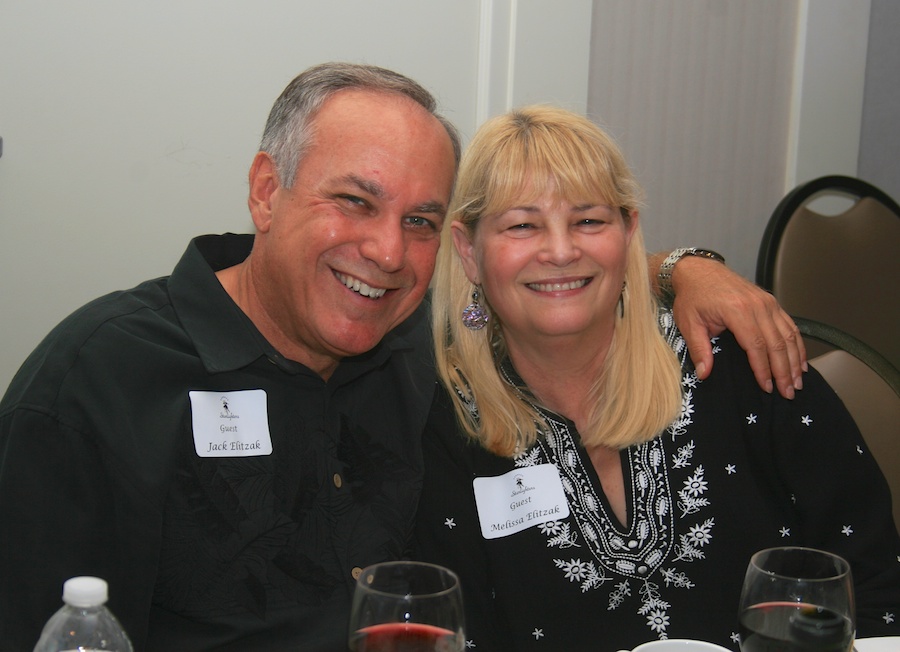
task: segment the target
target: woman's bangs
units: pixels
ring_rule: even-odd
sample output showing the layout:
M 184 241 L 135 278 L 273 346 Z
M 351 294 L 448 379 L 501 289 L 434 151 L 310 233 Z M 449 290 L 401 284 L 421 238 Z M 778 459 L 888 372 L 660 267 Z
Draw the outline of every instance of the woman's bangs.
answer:
M 602 202 L 616 207 L 620 205 L 621 198 L 611 173 L 609 161 L 604 151 L 596 146 L 590 139 L 572 137 L 570 132 L 557 133 L 551 131 L 540 145 L 536 154 L 543 177 L 553 184 L 545 189 L 574 204 Z

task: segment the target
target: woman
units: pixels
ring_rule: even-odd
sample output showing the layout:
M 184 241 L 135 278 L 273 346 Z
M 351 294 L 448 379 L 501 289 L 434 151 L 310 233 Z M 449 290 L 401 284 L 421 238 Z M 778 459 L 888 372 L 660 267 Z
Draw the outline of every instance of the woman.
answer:
M 530 107 L 493 119 L 479 130 L 464 156 L 439 258 L 433 302 L 437 366 L 446 392 L 436 404 L 425 436 L 426 478 L 417 522 L 420 557 L 454 568 L 461 576 L 467 612 L 467 637 L 474 649 L 619 650 L 655 638 L 697 637 L 737 649 L 737 605 L 744 572 L 751 553 L 769 546 L 806 545 L 829 549 L 850 559 L 855 575 L 860 636 L 900 632 L 900 541 L 891 519 L 887 487 L 849 415 L 818 374 L 810 371 L 794 402 L 758 389 L 743 353 L 729 333 L 717 339 L 713 375 L 699 382 L 669 312 L 659 310 L 650 295 L 638 210 L 640 191 L 617 146 L 587 119 L 553 107 Z

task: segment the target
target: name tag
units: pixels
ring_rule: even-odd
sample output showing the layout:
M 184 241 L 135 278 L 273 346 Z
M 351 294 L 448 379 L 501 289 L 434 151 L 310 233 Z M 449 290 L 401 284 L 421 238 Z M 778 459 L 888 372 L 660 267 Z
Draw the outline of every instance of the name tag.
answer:
M 502 476 L 474 478 L 473 486 L 482 534 L 486 540 L 504 537 L 545 522 L 559 520 L 569 515 L 569 508 L 557 468 L 552 463 L 514 469 Z
M 189 396 L 191 401 L 193 434 L 196 454 L 201 457 L 239 457 L 264 456 L 272 454 L 272 445 L 268 424 L 266 394 L 263 389 L 224 392 L 190 391 Z

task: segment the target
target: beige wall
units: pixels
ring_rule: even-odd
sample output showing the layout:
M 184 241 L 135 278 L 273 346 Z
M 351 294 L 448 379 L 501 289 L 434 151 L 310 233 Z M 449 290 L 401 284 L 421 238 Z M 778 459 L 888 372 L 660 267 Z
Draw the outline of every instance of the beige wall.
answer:
M 880 187 L 900 202 L 900 129 L 897 124 L 900 113 L 900 39 L 896 38 L 900 31 L 900 3 L 895 0 L 872 0 L 868 54 L 867 58 L 859 168 L 859 176 Z
M 648 194 L 643 220 L 649 248 L 662 250 L 680 245 L 702 245 L 722 252 L 735 270 L 753 279 L 759 242 L 770 214 L 787 190 L 799 182 L 827 174 L 856 174 L 860 132 L 869 7 L 867 0 L 758 0 L 735 2 L 716 0 L 595 0 L 588 104 L 591 112 L 617 135 Z
M 845 172 L 856 165 L 856 149 L 841 144 L 859 135 L 857 72 L 865 57 L 869 0 L 456 0 L 449 2 L 342 0 L 338 2 L 282 0 L 158 0 L 150 4 L 112 0 L 0 1 L 0 136 L 5 140 L 0 165 L 0 333 L 0 391 L 33 347 L 64 316 L 91 298 L 169 272 L 190 237 L 201 232 L 248 231 L 245 175 L 271 102 L 291 77 L 306 66 L 328 59 L 363 61 L 396 68 L 428 85 L 467 138 L 485 117 L 526 102 L 555 102 L 580 111 L 590 105 L 619 135 L 648 190 L 647 229 L 653 247 L 698 243 L 722 250 L 735 268 L 750 277 L 757 242 L 769 212 L 782 193 L 777 180 L 811 164 Z M 806 122 L 804 97 L 824 97 L 818 121 Z M 791 152 L 778 154 L 778 139 L 786 127 Z M 792 121 L 783 125 L 786 100 Z
M 0 136 L 5 140 L 0 165 L 0 295 L 4 303 L 0 316 L 0 393 L 29 352 L 58 321 L 91 298 L 170 272 L 192 235 L 230 230 L 244 233 L 252 228 L 246 208 L 246 174 L 272 101 L 294 75 L 311 64 L 334 59 L 372 63 L 400 70 L 421 82 L 436 94 L 445 113 L 468 137 L 484 117 L 526 101 L 560 102 L 582 112 L 586 106 L 591 0 L 455 0 L 446 3 L 415 0 L 254 0 L 156 0 L 150 3 L 115 0 L 1 0 L 0 5 Z

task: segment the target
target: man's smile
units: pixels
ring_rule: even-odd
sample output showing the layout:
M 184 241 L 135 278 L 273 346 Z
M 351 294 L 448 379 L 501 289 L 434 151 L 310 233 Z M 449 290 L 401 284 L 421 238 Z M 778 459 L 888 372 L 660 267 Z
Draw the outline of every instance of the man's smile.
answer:
M 336 277 L 349 289 L 362 295 L 374 299 L 378 299 L 384 295 L 387 289 L 383 288 L 375 288 L 351 276 L 341 273 L 335 272 Z

